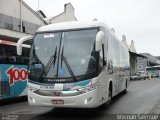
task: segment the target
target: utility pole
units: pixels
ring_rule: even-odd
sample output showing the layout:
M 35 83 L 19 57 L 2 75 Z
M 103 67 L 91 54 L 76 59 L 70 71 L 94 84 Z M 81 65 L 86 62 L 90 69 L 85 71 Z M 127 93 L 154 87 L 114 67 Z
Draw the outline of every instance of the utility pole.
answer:
M 24 0 L 20 0 L 20 31 L 23 32 L 22 29 L 22 1 Z

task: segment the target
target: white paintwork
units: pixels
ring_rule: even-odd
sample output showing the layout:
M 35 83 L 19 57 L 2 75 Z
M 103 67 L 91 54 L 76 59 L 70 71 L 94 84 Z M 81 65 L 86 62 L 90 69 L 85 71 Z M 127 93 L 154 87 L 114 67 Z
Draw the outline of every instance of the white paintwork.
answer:
M 105 43 L 103 42 L 104 36 L 104 32 L 103 31 L 99 31 L 96 36 L 96 49 L 95 47 L 96 51 L 98 51 L 102 50 L 102 43 Z
M 47 97 L 45 96 L 41 96 L 34 93 L 30 91 L 28 91 L 29 96 L 28 97 L 28 101 L 31 106 L 47 106 L 54 107 L 52 106 L 57 107 L 70 107 L 74 108 L 74 107 L 78 108 L 76 107 L 81 108 L 93 108 L 99 106 L 98 101 L 97 103 L 98 99 L 98 92 L 97 94 L 98 90 L 96 89 L 87 93 L 75 96 L 65 97 L 57 97 L 59 98 L 50 96 Z M 51 100 L 55 100 L 57 99 L 63 100 L 66 102 L 62 105 L 53 105 L 51 102 Z M 85 104 L 85 100 L 88 98 L 90 98 L 91 96 L 92 98 L 91 102 L 90 102 L 87 104 Z M 34 98 L 35 103 L 32 102 L 30 98 Z
M 44 26 L 38 29 L 37 32 L 59 31 L 64 31 L 77 29 L 94 28 L 96 27 L 100 29 L 100 31 L 103 31 L 104 35 L 104 41 L 103 41 L 105 48 L 105 55 L 104 55 L 107 66 L 105 67 L 104 68 L 98 76 L 98 77 L 91 79 L 91 81 L 98 83 L 96 88 L 88 92 L 80 94 L 81 95 L 71 96 L 45 96 L 37 94 L 32 91 L 32 89 L 28 89 L 28 100 L 30 105 L 35 106 L 66 107 L 76 107 L 89 108 L 93 108 L 99 106 L 108 101 L 109 93 L 109 86 L 111 83 L 112 87 L 112 96 L 114 96 L 126 89 L 126 88 L 129 84 L 129 55 L 128 50 L 121 45 L 120 41 L 116 38 L 114 33 L 109 29 L 107 28 L 105 24 L 95 21 L 91 21 L 93 22 L 68 22 L 55 24 Z M 36 89 L 36 90 L 40 88 L 40 84 L 39 86 L 38 83 L 34 83 L 28 82 L 28 84 L 31 88 Z M 63 100 L 65 104 L 61 105 L 56 105 L 51 103 L 51 100 Z M 86 99 L 92 97 L 92 100 L 87 104 L 85 104 Z M 49 92 L 54 92 L 57 90 L 53 89 Z M 102 34 L 101 35 L 98 39 L 101 40 Z M 102 57 L 102 53 L 100 53 L 101 59 Z M 124 71 L 120 69 L 125 69 L 125 71 Z M 126 67 L 128 67 L 127 71 Z M 127 81 L 127 85 L 126 87 L 126 83 Z M 111 69 L 114 68 L 113 70 Z
M 106 25 L 100 22 L 96 21 L 90 21 L 86 22 L 78 21 L 70 21 L 72 22 L 68 21 L 70 22 L 66 22 L 60 23 L 52 24 L 40 27 L 37 31 L 38 32 L 53 31 L 63 30 L 61 31 L 65 30 L 74 29 L 87 28 L 100 27 L 104 27 L 109 31 L 110 31 L 109 27 L 108 29 Z
M 24 43 L 25 41 L 33 39 L 33 36 L 27 36 L 25 37 L 24 37 L 18 40 L 17 45 L 17 55 L 21 55 L 22 53 L 22 46 L 25 47 L 27 47 L 27 45 L 23 45 L 23 41 Z M 29 46 L 28 45 L 28 47 L 29 47 Z

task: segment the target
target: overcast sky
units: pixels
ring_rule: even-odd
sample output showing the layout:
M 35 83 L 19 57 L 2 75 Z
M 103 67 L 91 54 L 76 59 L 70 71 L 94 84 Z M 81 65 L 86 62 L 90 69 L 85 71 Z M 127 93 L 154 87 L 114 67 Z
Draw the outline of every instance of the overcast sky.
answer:
M 121 35 L 125 34 L 127 38 L 127 42 L 130 46 L 132 40 L 134 40 L 135 46 L 137 53 L 142 53 L 146 52 L 151 54 L 155 56 L 160 56 L 160 0 L 39 0 L 39 8 L 38 5 L 38 0 L 24 0 L 28 5 L 36 11 L 38 10 L 38 8 L 43 11 L 46 15 L 47 17 L 54 16 L 63 12 L 64 10 L 64 4 L 68 3 L 72 4 L 75 10 L 75 15 L 78 21 L 88 21 L 92 20 L 96 18 L 100 21 L 105 22 L 108 27 L 110 28 L 114 27 L 116 31 L 116 34 L 121 41 Z

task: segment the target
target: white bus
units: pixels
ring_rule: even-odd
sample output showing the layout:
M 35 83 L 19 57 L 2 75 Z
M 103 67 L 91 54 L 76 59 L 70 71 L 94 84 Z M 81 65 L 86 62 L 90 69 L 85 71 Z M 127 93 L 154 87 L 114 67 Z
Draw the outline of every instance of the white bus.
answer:
M 124 48 L 111 30 L 103 24 L 97 21 L 87 22 L 79 22 L 69 22 L 53 24 L 44 26 L 39 28 L 33 38 L 33 43 L 31 48 L 29 60 L 28 87 L 28 101 L 30 105 L 35 106 L 42 106 L 65 107 L 88 108 L 94 108 L 99 106 L 111 100 L 112 97 L 123 91 L 126 91 L 129 83 L 130 66 L 129 61 L 129 55 L 128 50 Z M 26 38 L 19 40 L 17 48 L 17 54 L 21 55 L 21 44 L 28 39 Z
M 25 96 L 26 96 L 26 92 L 27 80 L 28 75 L 27 68 L 29 55 L 30 45 L 25 44 L 21 45 L 23 46 L 23 52 L 21 56 L 17 56 L 16 51 L 16 42 L 14 42 L 7 40 L 1 40 L 0 38 L 0 100 L 6 100 L 11 99 L 16 97 Z

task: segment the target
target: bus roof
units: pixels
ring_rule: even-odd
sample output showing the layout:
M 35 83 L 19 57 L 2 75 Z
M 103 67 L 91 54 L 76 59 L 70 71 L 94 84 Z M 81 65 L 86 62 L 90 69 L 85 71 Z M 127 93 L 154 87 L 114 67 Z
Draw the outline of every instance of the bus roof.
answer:
M 65 30 L 77 29 L 84 28 L 89 28 L 100 27 L 104 27 L 109 30 L 106 25 L 100 22 L 96 21 L 84 22 L 76 21 L 72 21 L 70 22 L 65 22 L 52 24 L 40 27 L 37 31 L 38 32 L 52 31 Z

